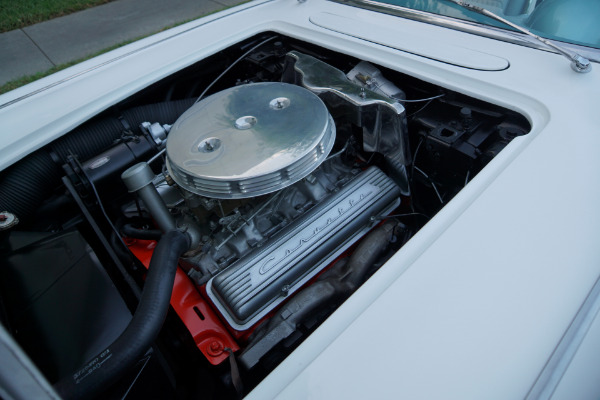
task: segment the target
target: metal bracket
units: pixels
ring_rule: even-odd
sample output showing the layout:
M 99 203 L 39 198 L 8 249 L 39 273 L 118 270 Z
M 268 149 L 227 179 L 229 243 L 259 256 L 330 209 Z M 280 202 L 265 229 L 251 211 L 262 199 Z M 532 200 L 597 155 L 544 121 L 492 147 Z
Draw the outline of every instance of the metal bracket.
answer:
M 313 57 L 294 51 L 287 53 L 286 65 L 283 76 L 284 81 L 302 86 L 316 94 L 325 102 L 334 117 L 342 117 L 363 129 L 363 147 L 365 151 L 386 154 L 395 153 L 398 161 L 405 165 L 410 164 L 410 154 L 408 150 L 408 141 L 405 108 L 399 101 L 360 86 L 349 80 L 342 71 Z

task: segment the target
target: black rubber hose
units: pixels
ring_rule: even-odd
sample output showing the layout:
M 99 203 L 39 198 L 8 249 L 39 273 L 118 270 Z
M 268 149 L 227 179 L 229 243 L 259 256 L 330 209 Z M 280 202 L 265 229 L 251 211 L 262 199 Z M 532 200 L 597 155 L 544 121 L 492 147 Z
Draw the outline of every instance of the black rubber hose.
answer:
M 362 239 L 350 258 L 345 268 L 349 271 L 349 275 L 343 280 L 352 286 L 354 290 L 364 282 L 367 273 L 377 260 L 383 253 L 392 239 L 394 234 L 394 230 L 398 224 L 396 221 L 388 221 L 381 226 L 375 229 Z
M 71 153 L 77 154 L 82 162 L 111 147 L 114 141 L 119 138 L 125 129 L 123 124 L 117 117 L 109 117 L 101 119 L 89 121 L 74 130 L 69 134 L 58 139 L 49 146 L 64 160 Z M 120 114 L 134 133 L 140 133 L 138 128 L 141 123 L 146 121 L 153 122 L 159 122 L 163 124 L 172 124 L 186 110 L 193 105 L 194 99 L 185 99 L 176 101 L 139 106 L 124 111 Z
M 159 242 L 153 254 L 141 298 L 133 317 L 126 329 L 112 344 L 92 358 L 79 369 L 55 384 L 55 388 L 62 398 L 71 399 L 90 398 L 107 389 L 114 383 L 143 356 L 155 340 L 165 319 L 169 307 L 178 260 L 181 255 L 190 248 L 190 239 L 188 235 L 180 231 L 173 230 L 165 233 Z
M 8 211 L 14 213 L 24 224 L 32 218 L 39 207 L 60 184 L 60 178 L 63 174 L 60 163 L 54 162 L 49 154 L 50 149 L 64 161 L 71 152 L 79 156 L 80 161 L 84 161 L 112 146 L 115 140 L 119 138 L 124 130 L 123 124 L 115 117 L 107 117 L 100 119 L 96 119 L 85 123 L 68 134 L 58 139 L 46 147 L 36 151 L 0 173 L 0 211 Z M 176 101 L 140 106 L 127 110 L 122 113 L 123 118 L 134 132 L 138 132 L 139 123 L 146 121 L 172 124 L 185 111 L 194 104 L 195 99 L 185 99 Z
M 139 229 L 130 224 L 124 224 L 120 229 L 121 233 L 126 236 L 136 239 L 151 240 L 159 240 L 163 233 L 159 230 L 149 230 Z

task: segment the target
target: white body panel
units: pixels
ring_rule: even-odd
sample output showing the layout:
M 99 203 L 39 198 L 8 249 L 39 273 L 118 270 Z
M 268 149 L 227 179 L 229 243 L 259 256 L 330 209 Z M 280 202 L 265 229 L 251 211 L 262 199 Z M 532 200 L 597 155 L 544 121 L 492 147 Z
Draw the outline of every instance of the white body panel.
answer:
M 590 74 L 575 74 L 563 56 L 321 0 L 285 1 L 257 1 L 178 27 L 96 58 L 0 97 L 1 147 L 0 169 L 65 133 L 98 112 L 167 75 L 257 32 L 274 31 L 327 47 L 520 112 L 528 118 L 533 128 L 529 134 L 512 141 L 483 171 L 248 396 L 252 399 L 411 398 L 500 399 L 525 397 L 600 274 L 600 212 L 600 186 L 598 182 L 600 138 L 600 68 L 596 65 Z M 315 25 L 310 17 L 324 18 L 323 12 L 381 27 L 376 36 L 386 38 L 386 47 Z M 500 71 L 478 71 L 433 60 L 436 46 L 445 58 L 448 54 L 447 43 L 467 49 L 473 63 L 505 59 L 510 67 Z M 573 365 L 597 378 L 599 369 L 595 359 L 578 357 Z M 585 386 L 570 383 L 586 395 L 599 391 L 595 378 Z M 68 80 L 6 106 L 2 105 L 64 79 Z M 424 57 L 396 49 L 418 49 L 421 44 L 427 51 Z M 585 345 L 597 349 L 600 341 L 596 336 Z M 476 53 L 485 53 L 479 61 Z

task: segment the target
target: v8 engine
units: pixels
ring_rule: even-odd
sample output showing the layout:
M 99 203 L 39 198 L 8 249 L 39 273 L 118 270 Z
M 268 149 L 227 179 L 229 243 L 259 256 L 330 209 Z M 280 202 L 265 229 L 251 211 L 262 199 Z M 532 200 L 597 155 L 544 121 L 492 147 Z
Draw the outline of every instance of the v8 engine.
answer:
M 283 82 L 248 83 L 223 90 L 195 103 L 170 128 L 165 147 L 164 181 L 171 183 L 171 191 L 162 190 L 172 203 L 170 209 L 156 187 L 155 177 L 147 163 L 134 165 L 121 175 L 130 192 L 137 192 L 147 210 L 162 230 L 183 229 L 190 235 L 192 243 L 181 262 L 194 284 L 205 287 L 207 297 L 229 328 L 240 332 L 250 329 L 298 291 L 399 205 L 402 188 L 408 186 L 406 171 L 407 149 L 404 108 L 398 100 L 375 92 L 349 79 L 340 71 L 308 55 L 293 51 L 287 55 L 289 74 L 302 85 Z M 339 151 L 330 153 L 336 141 L 336 126 L 327 104 L 333 111 L 353 114 L 364 133 L 362 139 L 376 150 L 396 160 L 398 184 L 376 166 L 358 168 L 348 161 L 348 155 L 356 153 L 356 139 L 347 134 L 338 135 Z M 260 360 L 242 354 L 241 361 L 252 368 Z

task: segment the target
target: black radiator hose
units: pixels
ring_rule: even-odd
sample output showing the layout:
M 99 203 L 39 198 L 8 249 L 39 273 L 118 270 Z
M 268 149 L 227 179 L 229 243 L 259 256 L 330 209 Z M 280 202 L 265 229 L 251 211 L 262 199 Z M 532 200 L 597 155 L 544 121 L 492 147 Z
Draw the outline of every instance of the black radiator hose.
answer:
M 189 249 L 190 241 L 189 235 L 180 231 L 174 230 L 165 233 L 159 242 L 152 256 L 142 294 L 139 304 L 129 324 L 123 333 L 110 345 L 75 371 L 55 384 L 55 388 L 62 398 L 71 399 L 90 398 L 109 388 L 114 383 L 144 355 L 155 340 L 165 319 L 169 307 L 177 265 L 180 256 Z
M 151 229 L 147 230 L 136 228 L 131 224 L 124 224 L 120 229 L 121 233 L 125 236 L 136 239 L 149 240 L 159 240 L 162 236 L 162 232 L 157 229 Z
M 394 236 L 394 231 L 399 224 L 395 220 L 385 221 L 384 224 L 372 230 L 367 236 L 362 239 L 350 257 L 344 269 L 349 272 L 343 279 L 346 284 L 350 286 L 352 291 L 356 290 L 366 279 L 369 270 L 382 255 Z
M 71 152 L 79 156 L 80 161 L 85 161 L 112 146 L 115 140 L 120 137 L 126 128 L 118 117 L 107 117 L 91 120 L 76 128 L 71 132 L 48 145 L 24 158 L 0 173 L 0 211 L 9 211 L 16 215 L 22 222 L 26 222 L 32 218 L 36 210 L 52 193 L 61 184 L 60 179 L 63 174 L 60 163 L 64 161 Z M 139 131 L 139 124 L 146 121 L 171 124 L 194 103 L 195 99 L 186 99 L 162 103 L 139 106 L 121 112 L 122 119 L 135 133 Z M 53 161 L 49 151 L 53 152 L 62 160 L 57 163 Z

